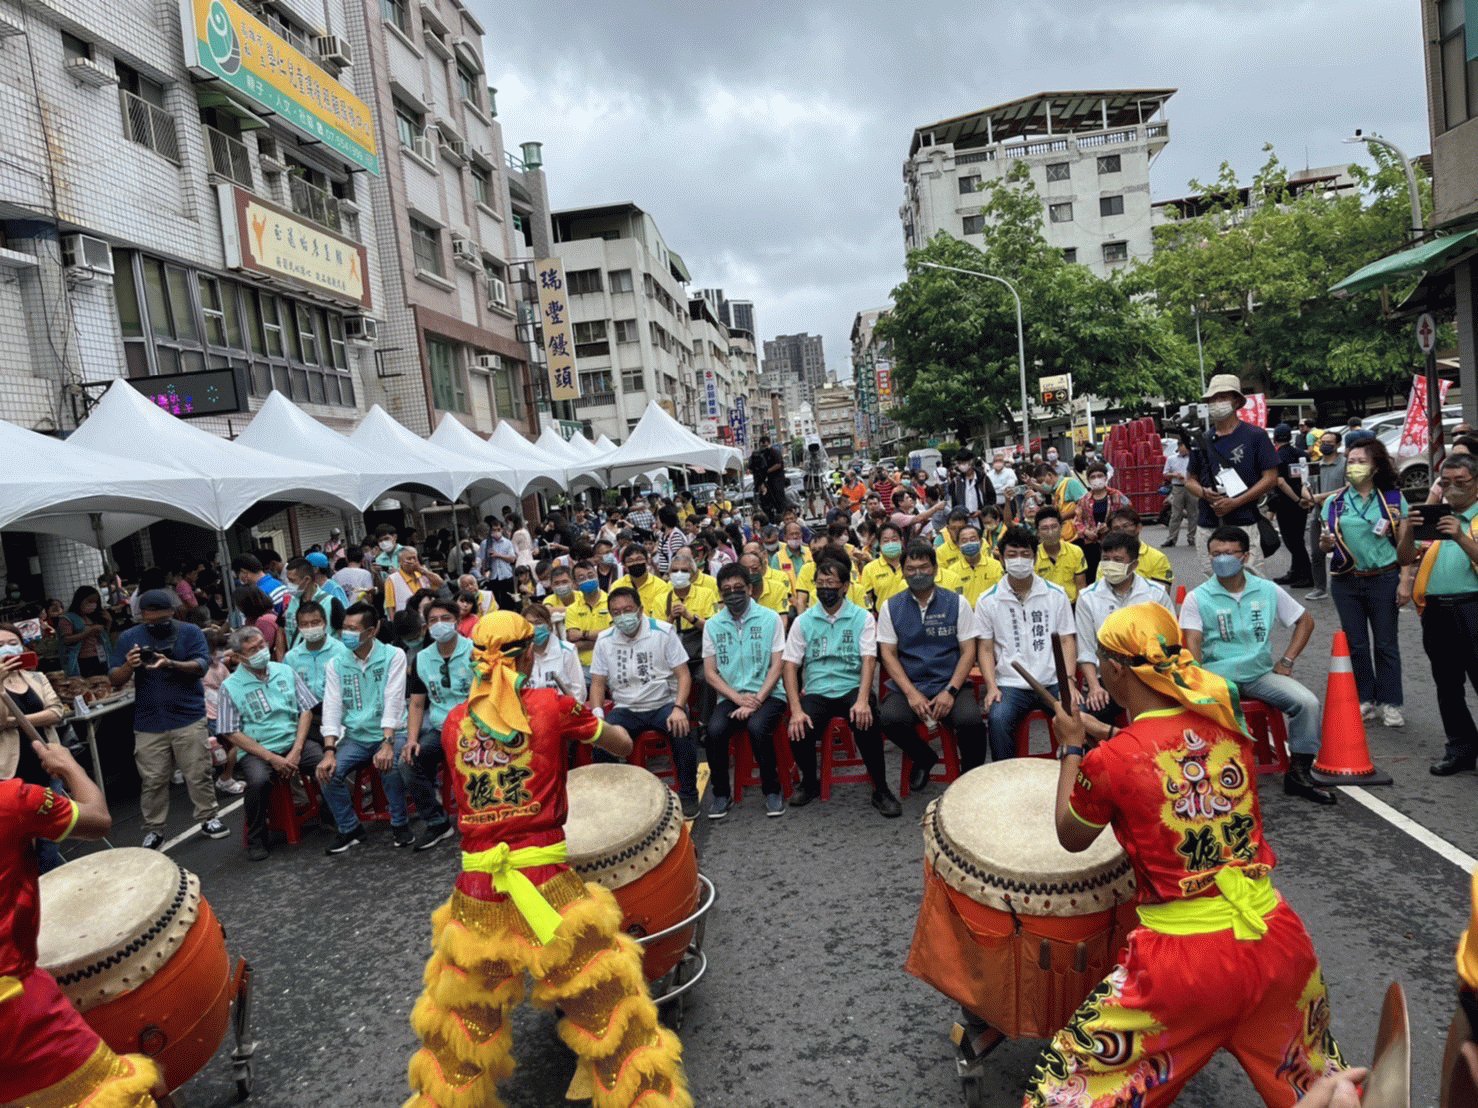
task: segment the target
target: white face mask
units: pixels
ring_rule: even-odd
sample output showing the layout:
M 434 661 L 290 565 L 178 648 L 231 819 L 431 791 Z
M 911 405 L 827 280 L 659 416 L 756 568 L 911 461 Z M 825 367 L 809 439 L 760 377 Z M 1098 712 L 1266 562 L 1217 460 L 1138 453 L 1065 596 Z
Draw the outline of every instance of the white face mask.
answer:
M 379 549 L 383 551 L 388 552 L 394 549 L 395 544 L 393 540 L 386 539 L 379 542 Z
M 1106 478 L 1101 476 L 1096 476 L 1089 479 L 1089 487 L 1093 490 L 1101 490 L 1105 488 L 1107 484 Z
M 1208 412 L 1211 419 L 1218 422 L 1225 420 L 1233 414 L 1235 410 L 1234 405 L 1230 402 L 1221 401 L 1223 402 L 1214 402 L 1209 405 Z
M 1004 560 L 1004 568 L 1011 577 L 1017 580 L 1024 580 L 1032 575 L 1034 568 L 1034 559 L 1023 557 L 1012 557 Z

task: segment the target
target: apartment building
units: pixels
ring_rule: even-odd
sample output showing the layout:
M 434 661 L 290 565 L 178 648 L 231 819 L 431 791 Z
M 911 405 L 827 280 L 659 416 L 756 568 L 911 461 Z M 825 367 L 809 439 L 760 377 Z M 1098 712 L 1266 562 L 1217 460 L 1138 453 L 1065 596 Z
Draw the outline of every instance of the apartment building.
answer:
M 814 410 L 817 433 L 830 458 L 835 462 L 849 458 L 856 452 L 855 418 L 857 409 L 857 397 L 850 384 L 840 384 L 834 377 L 817 392 Z
M 792 381 L 798 386 L 800 400 L 807 403 L 812 401 L 815 391 L 825 383 L 826 375 L 824 344 L 821 336 L 803 332 L 795 335 L 780 335 L 773 339 L 765 341 L 762 368 L 772 389 L 783 392 Z M 792 412 L 796 406 L 790 406 Z
M 983 182 L 1003 177 L 1016 163 L 1027 165 L 1042 202 L 1044 233 L 1048 242 L 1101 276 L 1136 258 L 1148 259 L 1153 250 L 1150 168 L 1171 137 L 1164 109 L 1175 89 L 1046 92 L 921 126 L 914 131 L 903 170 L 905 197 L 899 212 L 906 251 L 920 248 L 940 231 L 978 245 L 986 223 L 978 192 Z
M 891 309 L 885 307 L 861 311 L 856 314 L 850 332 L 850 345 L 856 403 L 857 449 L 858 453 L 884 451 L 896 442 L 899 436 L 897 424 L 887 416 L 894 403 L 892 388 L 892 360 L 888 345 L 877 338 L 874 333 L 877 321 Z

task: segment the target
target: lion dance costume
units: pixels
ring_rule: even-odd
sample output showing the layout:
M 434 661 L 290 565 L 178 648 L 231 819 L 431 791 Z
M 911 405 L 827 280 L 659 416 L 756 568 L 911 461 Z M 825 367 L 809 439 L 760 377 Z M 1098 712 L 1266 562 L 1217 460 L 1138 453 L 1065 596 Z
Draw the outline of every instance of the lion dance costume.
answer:
M 1236 1056 L 1267 1106 L 1294 1106 L 1315 1079 L 1344 1067 L 1329 1028 L 1329 1006 L 1316 953 L 1300 918 L 1271 886 L 1274 854 L 1263 838 L 1255 777 L 1255 758 L 1236 694 L 1224 680 L 1202 669 L 1182 646 L 1174 617 L 1156 604 L 1121 609 L 1105 620 L 1099 635 L 1101 650 L 1124 660 L 1146 685 L 1183 706 L 1141 714 L 1126 728 L 1085 755 L 1069 802 L 1074 817 L 1092 828 L 1111 827 L 1135 868 L 1139 921 L 1118 964 L 1045 1048 L 1027 1088 L 1026 1108 L 1137 1106 L 1169 1105 L 1220 1047 Z
M 637 944 L 620 931 L 621 912 L 608 889 L 583 883 L 565 864 L 567 741 L 595 742 L 603 725 L 578 702 L 551 689 L 522 690 L 514 661 L 532 641 L 533 627 L 518 614 L 499 610 L 483 617 L 473 632 L 477 672 L 466 704 L 448 715 L 442 741 L 456 794 L 464 866 L 449 900 L 433 914 L 433 953 L 424 972 L 425 988 L 410 1019 L 423 1044 L 409 1064 L 412 1095 L 404 1108 L 480 1108 L 502 1105 L 495 1084 L 512 1073 L 510 1012 L 525 997 L 524 973 L 532 976 L 534 1003 L 563 1010 L 559 1032 L 591 1084 L 595 1108 L 691 1108 L 676 1036 L 657 1025 L 657 1009 L 648 995 Z
M 84 1021 L 58 987 L 52 975 L 37 966 L 37 941 L 40 923 L 38 874 L 33 839 L 63 840 L 72 832 L 80 812 L 74 801 L 49 789 L 12 779 L 0 783 L 0 888 L 14 892 L 0 912 L 0 1055 L 0 1108 L 151 1108 L 155 1103 L 151 1091 L 161 1080 L 155 1064 L 141 1055 L 116 1055 Z

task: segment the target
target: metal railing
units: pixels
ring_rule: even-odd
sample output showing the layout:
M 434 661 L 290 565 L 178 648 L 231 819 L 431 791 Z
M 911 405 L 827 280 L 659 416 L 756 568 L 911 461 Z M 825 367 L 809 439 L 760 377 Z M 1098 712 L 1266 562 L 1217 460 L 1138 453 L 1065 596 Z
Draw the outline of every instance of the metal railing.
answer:
M 213 172 L 249 189 L 253 189 L 253 179 L 248 150 L 244 143 L 210 126 L 204 126 Z
M 576 407 L 589 407 L 616 404 L 616 397 L 614 391 L 603 391 L 583 395 L 575 400 Z
M 996 154 L 994 150 L 986 150 L 984 151 L 972 152 L 957 155 L 955 160 L 957 165 L 962 164 L 970 164 L 996 160 Z
M 1168 136 L 1168 123 L 1162 123 L 1147 124 L 1146 131 L 1146 138 L 1160 138 Z
M 331 193 L 299 177 L 289 177 L 291 207 L 293 211 L 335 231 L 341 231 L 343 222 L 338 198 Z
M 145 146 L 178 165 L 180 161 L 178 137 L 175 118 L 167 112 L 125 89 L 119 89 L 124 134 L 131 141 Z

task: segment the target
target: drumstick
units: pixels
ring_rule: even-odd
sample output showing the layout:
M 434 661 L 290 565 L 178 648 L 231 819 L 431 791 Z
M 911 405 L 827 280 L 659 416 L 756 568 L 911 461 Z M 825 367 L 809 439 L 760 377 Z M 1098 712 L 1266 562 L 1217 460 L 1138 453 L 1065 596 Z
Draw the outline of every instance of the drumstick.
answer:
M 1028 683 L 1041 700 L 1055 713 L 1061 707 L 1058 701 L 1043 684 L 1039 681 L 1018 662 L 1012 661 L 1013 667 Z
M 1070 682 L 1070 676 L 1067 671 L 1060 635 L 1054 632 L 1051 638 L 1055 667 L 1058 680 L 1060 696 L 1066 708 L 1067 714 L 1071 715 L 1075 713 L 1075 699 L 1073 695 L 1073 686 Z
M 4 697 L 2 702 L 9 714 L 15 718 L 21 730 L 25 732 L 30 740 L 45 743 L 44 739 L 19 708 L 8 691 L 0 686 L 0 697 Z

